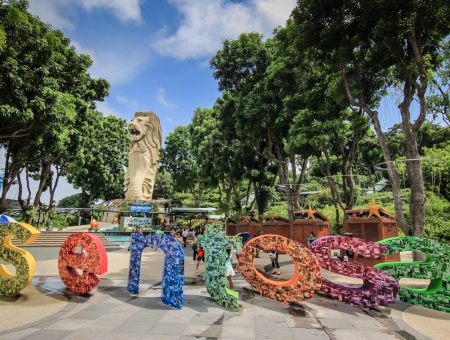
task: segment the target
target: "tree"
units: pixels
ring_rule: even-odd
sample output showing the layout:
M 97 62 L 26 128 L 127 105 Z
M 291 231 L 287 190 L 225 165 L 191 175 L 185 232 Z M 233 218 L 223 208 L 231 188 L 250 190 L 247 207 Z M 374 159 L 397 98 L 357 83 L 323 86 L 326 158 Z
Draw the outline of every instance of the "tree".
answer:
M 189 126 L 180 126 L 167 136 L 165 142 L 165 146 L 161 153 L 160 165 L 160 169 L 169 172 L 172 176 L 174 184 L 174 190 L 180 192 L 190 192 L 194 197 L 195 205 L 199 206 L 201 202 L 202 188 L 197 173 L 197 161 L 192 152 L 190 135 Z
M 159 170 L 156 174 L 155 187 L 154 191 L 153 196 L 156 199 L 170 199 L 174 193 L 173 180 L 171 173 L 168 172 L 163 170 Z
M 63 198 L 58 202 L 57 207 L 64 208 L 82 208 L 83 206 L 83 197 L 81 193 L 78 193 L 71 195 Z
M 371 119 L 381 146 L 391 179 L 397 216 L 401 228 L 406 234 L 423 235 L 425 197 L 422 172 L 418 159 L 417 134 L 425 119 L 427 113 L 425 96 L 430 78 L 439 65 L 440 44 L 449 33 L 449 4 L 444 1 L 397 2 L 392 7 L 392 2 L 383 1 L 371 2 L 335 2 L 303 0 L 299 2 L 293 13 L 293 18 L 298 34 L 297 45 L 299 49 L 306 49 L 318 58 L 340 70 L 350 105 L 365 112 Z M 406 138 L 405 151 L 407 160 L 407 170 L 411 188 L 410 205 L 411 224 L 407 222 L 403 213 L 398 176 L 394 167 L 386 140 L 381 128 L 376 107 L 386 88 L 389 84 L 401 84 L 403 88 L 403 100 L 399 107 L 402 118 L 402 127 Z M 415 96 L 418 100 L 420 108 L 419 116 L 415 121 L 411 121 L 410 106 Z
M 219 191 L 219 201 L 220 207 L 228 218 L 232 207 L 233 193 L 234 195 L 234 207 L 240 211 L 240 184 L 245 173 L 244 160 L 246 153 L 242 143 L 238 140 L 234 129 L 227 129 L 226 125 L 218 119 L 219 103 L 214 109 L 197 109 L 190 125 L 190 131 L 193 154 L 197 160 L 201 160 L 197 165 L 200 179 L 204 182 L 205 186 L 212 188 L 218 187 Z M 224 193 L 225 199 L 222 198 Z
M 102 100 L 107 94 L 109 85 L 104 79 L 95 80 L 91 78 L 87 71 L 92 62 L 89 56 L 77 54 L 74 47 L 70 46 L 70 41 L 61 31 L 53 29 L 26 11 L 28 1 L 1 1 L 0 6 L 0 28 L 7 39 L 0 51 L 0 119 L 5 123 L 0 129 L 0 142 L 6 146 L 8 156 L 0 210 L 6 208 L 6 195 L 15 177 L 19 183 L 19 199 L 24 209 L 37 208 L 40 203 L 41 194 L 49 187 L 51 192 L 51 202 L 60 176 L 64 174 L 67 165 L 77 146 L 74 142 L 77 129 L 89 107 L 94 108 L 96 100 Z M 39 180 L 39 186 L 33 201 L 28 195 L 25 205 L 21 195 L 23 190 L 20 175 L 24 170 L 28 174 Z
M 129 133 L 127 127 L 127 122 L 123 119 L 112 115 L 105 117 L 99 112 L 89 109 L 79 135 L 77 152 L 74 156 L 74 160 L 69 164 L 67 172 L 69 181 L 74 187 L 82 190 L 83 200 L 83 207 L 89 207 L 95 199 L 102 199 L 107 200 L 120 198 L 124 197 L 123 185 L 124 171 L 127 164 L 127 158 L 129 143 Z

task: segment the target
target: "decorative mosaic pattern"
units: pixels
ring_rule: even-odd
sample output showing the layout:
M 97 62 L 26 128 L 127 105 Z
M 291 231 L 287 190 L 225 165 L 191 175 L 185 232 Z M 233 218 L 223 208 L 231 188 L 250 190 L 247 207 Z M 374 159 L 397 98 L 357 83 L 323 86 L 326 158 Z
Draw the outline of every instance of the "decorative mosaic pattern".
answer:
M 184 260 L 185 254 L 182 246 L 173 235 L 157 234 L 152 234 L 145 236 L 142 234 L 132 233 L 132 242 L 130 248 L 130 264 L 128 284 L 128 291 L 135 294 L 139 294 L 139 285 L 141 258 L 142 252 L 145 247 L 157 248 L 163 250 L 165 254 L 162 279 L 162 302 L 175 308 L 182 309 L 184 300 Z
M 60 277 L 69 292 L 75 295 L 83 295 L 88 293 L 100 283 L 100 279 L 96 276 L 107 273 L 108 261 L 106 252 L 102 242 L 97 236 L 90 233 L 74 233 L 65 240 L 60 249 L 58 261 L 58 266 Z M 80 276 L 77 269 L 84 272 Z
M 363 285 L 359 288 L 351 288 L 338 285 L 324 278 L 322 282 L 322 291 L 337 300 L 351 304 L 359 307 L 366 308 L 389 304 L 394 301 L 399 290 L 399 286 L 395 279 L 380 270 L 371 267 L 365 266 L 357 262 L 348 262 L 337 260 L 333 260 L 330 256 L 330 249 L 337 249 L 350 250 L 365 257 L 374 258 L 378 258 L 381 254 L 387 250 L 387 246 L 382 246 L 374 242 L 352 237 L 337 236 L 321 237 L 311 244 L 311 249 L 316 256 L 321 267 L 329 271 L 348 276 L 363 279 Z
M 199 244 L 206 249 L 205 254 L 205 270 L 207 291 L 211 297 L 212 301 L 230 311 L 238 311 L 239 305 L 239 296 L 238 292 L 232 290 L 227 287 L 226 280 L 226 270 L 225 265 L 227 258 L 227 249 L 242 249 L 242 239 L 238 236 L 227 237 L 225 233 L 225 223 L 214 223 L 216 224 L 206 225 L 205 235 L 199 237 Z
M 33 256 L 28 252 L 13 245 L 11 241 L 13 237 L 19 240 L 24 244 L 32 243 L 38 236 L 40 232 L 28 224 L 20 222 L 21 223 L 12 223 L 0 226 L 0 258 L 4 261 L 14 266 L 16 273 L 15 275 L 8 271 L 4 265 L 0 264 L 0 294 L 9 297 L 16 297 L 27 285 L 31 283 L 35 270 L 35 261 Z
M 318 261 L 311 251 L 298 242 L 279 235 L 263 235 L 250 240 L 244 247 L 240 256 L 240 268 L 243 276 L 262 296 L 285 303 L 300 301 L 313 297 L 316 291 L 320 290 L 322 278 Z M 294 273 L 292 278 L 287 281 L 280 281 L 268 279 L 259 272 L 255 267 L 253 261 L 258 249 L 268 252 L 276 248 L 281 253 L 285 253 L 291 256 L 294 262 Z
M 422 305 L 426 307 L 446 312 L 450 312 L 450 246 L 431 239 L 412 237 L 396 237 L 382 240 L 379 243 L 389 247 L 388 254 L 404 251 L 414 251 L 423 253 L 426 257 L 426 261 L 412 262 L 397 262 L 381 263 L 374 266 L 384 271 L 395 278 L 398 281 L 405 277 L 423 279 L 430 279 L 430 284 L 427 288 L 421 289 L 416 289 L 400 286 L 400 299 L 409 303 Z

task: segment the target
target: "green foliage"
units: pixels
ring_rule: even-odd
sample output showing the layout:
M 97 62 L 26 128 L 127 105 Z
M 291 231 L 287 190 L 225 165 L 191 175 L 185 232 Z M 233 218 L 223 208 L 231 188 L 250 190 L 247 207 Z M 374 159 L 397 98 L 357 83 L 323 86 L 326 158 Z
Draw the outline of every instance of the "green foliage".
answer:
M 61 208 L 79 208 L 83 207 L 83 197 L 81 193 L 77 193 L 63 198 L 58 202 L 57 206 Z
M 172 197 L 174 190 L 173 183 L 173 179 L 171 173 L 167 171 L 162 170 L 158 170 L 156 175 L 155 186 L 153 194 L 154 199 L 159 199 L 161 198 L 168 199 Z
M 169 172 L 172 176 L 174 184 L 174 189 L 177 191 L 193 191 L 193 188 L 197 180 L 196 171 L 196 160 L 192 154 L 189 130 L 189 126 L 179 126 L 171 133 L 166 137 L 165 146 L 161 153 L 160 168 L 165 171 Z
M 80 132 L 77 152 L 72 163 L 70 163 L 68 171 L 68 181 L 77 188 L 81 188 L 83 195 L 83 206 L 88 207 L 94 200 L 99 198 L 107 200 L 124 197 L 123 186 L 124 170 L 126 166 L 129 140 L 129 134 L 127 128 L 127 124 L 125 120 L 115 116 L 109 116 L 105 117 L 100 113 L 93 110 L 89 110 L 89 120 L 85 122 Z

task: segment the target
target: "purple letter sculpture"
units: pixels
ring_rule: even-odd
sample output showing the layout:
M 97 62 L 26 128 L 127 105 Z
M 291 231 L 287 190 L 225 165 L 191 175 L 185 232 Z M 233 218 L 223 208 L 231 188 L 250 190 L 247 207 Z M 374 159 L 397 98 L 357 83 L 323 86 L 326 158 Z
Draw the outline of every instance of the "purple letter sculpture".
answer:
M 329 295 L 334 299 L 354 305 L 358 307 L 366 308 L 389 304 L 394 301 L 399 290 L 399 286 L 395 279 L 384 272 L 371 267 L 365 266 L 357 262 L 350 262 L 332 259 L 330 256 L 331 249 L 339 249 L 353 251 L 355 255 L 359 254 L 365 257 L 373 258 L 377 258 L 388 249 L 388 248 L 377 243 L 357 238 L 339 236 L 321 237 L 311 244 L 311 249 L 316 256 L 321 267 L 329 271 L 343 275 L 363 279 L 363 286 L 356 288 L 341 286 L 323 278 L 321 291 Z

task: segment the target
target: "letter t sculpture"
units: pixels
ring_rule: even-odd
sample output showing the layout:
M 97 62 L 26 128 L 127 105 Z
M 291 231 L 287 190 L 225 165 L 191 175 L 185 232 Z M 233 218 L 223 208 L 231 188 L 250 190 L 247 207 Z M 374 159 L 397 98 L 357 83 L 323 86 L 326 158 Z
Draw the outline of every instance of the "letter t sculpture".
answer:
M 242 249 L 242 241 L 240 237 L 233 236 L 228 238 L 225 233 L 225 223 L 216 223 L 211 225 L 207 225 L 205 235 L 199 237 L 199 244 L 206 249 L 205 254 L 205 262 L 206 284 L 207 290 L 211 297 L 212 301 L 230 311 L 238 311 L 239 293 L 227 288 L 226 279 L 226 271 L 227 249 Z

